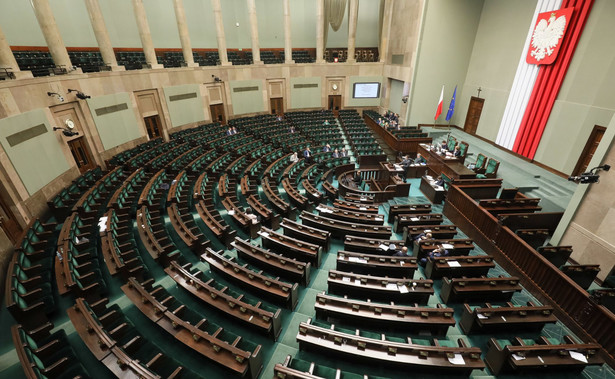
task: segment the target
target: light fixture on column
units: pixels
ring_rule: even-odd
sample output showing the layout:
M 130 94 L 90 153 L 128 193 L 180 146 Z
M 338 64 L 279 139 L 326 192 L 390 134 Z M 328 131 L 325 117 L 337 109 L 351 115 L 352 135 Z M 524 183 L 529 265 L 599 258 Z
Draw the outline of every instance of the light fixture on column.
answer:
M 85 100 L 91 98 L 90 96 L 85 94 L 82 92 L 78 90 L 72 89 L 68 89 L 69 94 L 70 93 L 73 92 L 77 92 L 76 97 L 82 100 Z
M 63 102 L 64 102 L 64 97 L 58 93 L 54 92 L 47 92 L 47 95 L 50 97 L 56 97 L 58 101 Z

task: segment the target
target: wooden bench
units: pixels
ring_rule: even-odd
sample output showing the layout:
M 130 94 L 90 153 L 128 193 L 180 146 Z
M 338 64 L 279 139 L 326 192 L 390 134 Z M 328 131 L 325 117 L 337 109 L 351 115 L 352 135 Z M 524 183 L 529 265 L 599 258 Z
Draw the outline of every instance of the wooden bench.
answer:
M 348 211 L 366 213 L 379 213 L 379 205 L 371 204 L 359 204 L 354 202 L 344 201 L 346 200 L 335 199 L 333 202 L 333 206 L 336 208 L 343 209 Z
M 366 274 L 383 275 L 401 278 L 411 278 L 418 267 L 416 258 L 408 256 L 403 257 L 397 256 L 391 256 L 375 255 L 358 252 L 354 252 L 339 250 L 337 253 L 337 261 L 336 270 Z
M 405 237 L 404 240 L 406 240 L 409 245 L 413 243 L 415 239 L 421 234 L 428 233 L 432 233 L 432 238 L 437 239 L 453 239 L 457 233 L 457 225 L 419 225 L 417 226 L 408 226 L 403 228 L 403 232 Z
M 143 205 L 137 212 L 137 220 L 136 218 L 138 233 L 141 240 L 146 249 L 153 259 L 160 262 L 165 266 L 179 254 L 180 254 L 173 243 L 169 238 L 167 233 L 163 225 L 159 223 L 153 224 L 150 221 L 150 213 L 147 206 Z
M 360 252 L 377 255 L 392 255 L 394 250 L 400 250 L 404 245 L 404 240 L 377 239 L 366 237 L 350 236 L 346 236 L 344 240 L 344 250 L 349 251 Z M 394 245 L 394 249 L 390 249 L 390 245 Z
M 408 369 L 415 370 L 420 369 L 433 372 L 469 375 L 472 370 L 485 368 L 485 363 L 480 359 L 481 351 L 479 347 L 467 347 L 463 340 L 459 339 L 456 346 L 426 346 L 412 343 L 410 339 L 406 342 L 395 342 L 387 340 L 384 336 L 380 340 L 361 336 L 358 331 L 354 334 L 345 333 L 329 328 L 312 325 L 312 321 L 308 318 L 308 322 L 300 322 L 297 338 L 301 350 L 308 349 L 328 354 L 342 355 L 358 361 L 366 362 L 366 361 L 385 366 L 390 366 L 402 369 L 407 373 Z M 458 362 L 451 362 L 451 357 L 457 358 Z
M 244 232 L 252 239 L 257 238 L 258 234 L 257 234 L 261 227 L 260 222 L 254 223 L 247 215 L 240 206 L 237 205 L 238 202 L 236 198 L 231 196 L 228 196 L 222 199 L 222 205 L 224 206 L 228 213 L 235 221 Z
M 387 222 L 393 223 L 396 216 L 404 214 L 420 214 L 431 213 L 432 207 L 431 209 L 431 204 L 392 204 L 389 209 Z
M 371 213 L 357 212 L 331 207 L 323 204 L 321 204 L 316 208 L 321 216 L 323 216 L 342 221 L 349 222 L 353 222 L 370 225 L 384 225 L 384 215 Z
M 281 224 L 285 235 L 291 237 L 314 244 L 321 246 L 324 252 L 328 251 L 330 246 L 331 234 L 330 232 L 321 230 L 301 224 L 287 218 L 284 218 Z
M 204 250 L 204 249 L 210 245 L 210 241 L 203 235 L 195 224 L 192 215 L 187 207 L 180 207 L 176 202 L 167 207 L 167 213 L 174 230 L 182 240 L 195 254 L 200 255 Z
M 415 303 L 426 304 L 430 296 L 434 294 L 433 281 L 428 279 L 396 278 L 383 277 L 357 274 L 334 270 L 330 270 L 328 277 L 328 287 L 329 293 L 341 295 L 345 295 L 363 299 L 367 298 L 376 300 L 393 301 L 398 301 L 406 304 L 411 303 Z
M 560 267 L 560 270 L 564 273 L 569 277 L 582 288 L 586 290 L 591 286 L 600 270 L 600 265 L 596 264 L 586 264 L 584 265 L 577 264 L 573 265 L 565 265 Z
M 228 279 L 239 283 L 244 287 L 273 301 L 284 305 L 291 310 L 296 306 L 298 298 L 298 283 L 289 283 L 279 280 L 279 278 L 271 278 L 259 272 L 251 270 L 245 265 L 241 265 L 237 263 L 231 258 L 224 257 L 221 252 L 216 252 L 209 248 L 207 248 L 205 253 L 201 257 L 202 260 L 209 264 L 211 270 L 219 273 Z
M 349 323 L 353 325 L 372 325 L 396 330 L 425 331 L 441 335 L 445 334 L 450 326 L 455 326 L 454 310 L 450 308 L 445 308 L 442 304 L 438 304 L 434 307 L 413 305 L 411 306 L 381 303 L 351 299 L 323 293 L 317 294 L 314 306 L 317 315 L 322 318 L 331 317 L 335 319 L 343 320 L 344 324 Z
M 306 210 L 313 210 L 314 205 L 308 198 L 302 195 L 296 187 L 291 184 L 289 178 L 282 179 L 282 185 L 285 191 L 292 203 L 296 205 L 299 209 Z
M 328 231 L 334 236 L 340 238 L 347 235 L 355 235 L 370 236 L 375 238 L 388 239 L 391 235 L 391 226 L 378 226 L 347 222 L 332 219 L 327 217 L 319 216 L 304 211 L 300 216 L 303 224 L 309 226 Z
M 304 188 L 306 192 L 306 195 L 311 202 L 315 204 L 319 204 L 323 200 L 324 194 L 317 189 L 314 184 L 313 184 L 306 178 L 301 181 L 301 183 Z
M 442 286 L 440 296 L 444 303 L 477 300 L 510 301 L 514 293 L 522 290 L 518 277 L 503 277 L 461 278 L 454 278 L 450 279 L 445 277 L 442 280 Z
M 563 215 L 563 212 L 543 212 L 539 213 L 512 213 L 498 216 L 498 219 L 501 224 L 510 228 L 513 232 L 519 229 L 525 229 L 529 228 L 536 229 L 548 229 L 550 233 L 554 232 Z
M 261 217 L 261 223 L 266 225 L 272 229 L 278 229 L 280 225 L 280 216 L 263 204 L 258 196 L 254 194 L 248 196 L 246 200 L 247 202 L 257 215 Z
M 302 240 L 280 234 L 270 229 L 263 227 L 260 233 L 262 246 L 281 253 L 286 256 L 300 260 L 304 262 L 310 262 L 315 267 L 319 267 L 321 262 L 322 254 L 322 247 Z
M 326 180 L 322 182 L 322 186 L 325 192 L 326 196 L 327 196 L 332 200 L 337 199 L 338 195 L 338 189 L 334 187 L 332 183 Z
M 539 206 L 540 198 L 517 198 L 515 199 L 485 199 L 479 200 L 479 206 L 482 207 L 495 216 L 500 214 L 515 213 L 530 213 L 539 212 L 543 208 Z
M 588 365 L 600 365 L 605 362 L 598 354 L 601 345 L 594 343 L 578 343 L 568 336 L 564 336 L 562 344 L 553 344 L 543 336 L 537 341 L 527 341 L 518 337 L 511 341 L 499 341 L 492 337 L 488 342 L 488 349 L 485 359 L 487 366 L 494 375 L 509 373 L 519 374 L 529 372 L 536 373 L 540 371 L 549 373 L 558 371 L 579 374 Z
M 483 306 L 474 307 L 464 303 L 463 313 L 459 325 L 465 334 L 480 333 L 496 333 L 505 330 L 513 330 L 516 332 L 522 330 L 538 332 L 548 323 L 554 323 L 558 321 L 557 317 L 553 313 L 553 307 L 549 306 L 538 306 L 529 300 L 526 306 L 516 306 L 509 302 L 504 306 L 499 306 L 495 307 L 488 303 Z
M 537 248 L 538 253 L 544 257 L 550 262 L 557 268 L 566 264 L 571 255 L 573 250 L 572 246 L 543 246 Z
M 468 256 L 466 257 L 457 256 L 453 257 L 446 257 L 428 258 L 424 272 L 426 277 L 430 279 L 438 279 L 444 277 L 452 278 L 453 277 L 476 277 L 486 275 L 491 268 L 495 268 L 495 263 L 493 257 L 489 256 Z
M 235 240 L 232 244 L 235 248 L 239 257 L 248 262 L 262 268 L 268 272 L 278 275 L 286 279 L 306 285 L 310 282 L 311 262 L 304 262 L 300 260 L 288 258 L 280 254 L 250 244 L 250 243 L 239 238 L 235 238 Z
M 201 219 L 205 224 L 223 244 L 228 247 L 236 235 L 236 231 L 230 228 L 224 221 L 215 209 L 214 203 L 207 203 L 203 200 L 200 200 L 194 205 Z
M 393 230 L 397 233 L 403 233 L 403 227 L 409 227 L 423 225 L 438 225 L 442 224 L 443 220 L 443 214 L 401 214 L 394 217 Z
M 265 195 L 268 200 L 273 206 L 276 211 L 286 217 L 294 219 L 296 216 L 296 209 L 289 204 L 280 197 L 276 187 L 275 192 L 270 185 L 268 177 L 264 177 L 261 183 L 261 186 Z
M 457 239 L 443 240 L 427 239 L 425 240 L 418 240 L 414 242 L 413 249 L 413 255 L 420 259 L 429 256 L 432 251 L 441 247 L 449 251 L 449 255 L 456 256 L 461 256 L 468 255 L 475 247 L 473 240 L 467 239 Z
M 551 235 L 548 229 L 518 229 L 514 232 L 517 235 L 532 247 L 536 249 L 541 246 L 545 245 L 546 241 Z

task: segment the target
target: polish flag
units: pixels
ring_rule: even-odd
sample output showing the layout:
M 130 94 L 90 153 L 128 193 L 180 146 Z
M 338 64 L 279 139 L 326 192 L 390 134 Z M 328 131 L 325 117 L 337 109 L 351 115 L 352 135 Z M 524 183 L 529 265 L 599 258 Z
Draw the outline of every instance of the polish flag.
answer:
M 441 115 L 443 106 L 443 93 L 444 85 L 443 85 L 440 96 L 439 101 L 437 107 L 436 113 L 434 119 L 435 120 L 437 120 L 440 115 Z

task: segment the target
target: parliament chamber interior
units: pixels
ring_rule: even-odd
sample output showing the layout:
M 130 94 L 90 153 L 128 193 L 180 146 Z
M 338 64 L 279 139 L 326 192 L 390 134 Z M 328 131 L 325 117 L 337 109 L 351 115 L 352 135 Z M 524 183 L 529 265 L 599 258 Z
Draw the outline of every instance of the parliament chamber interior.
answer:
M 615 3 L 609 0 L 120 0 L 18 0 L 0 4 L 0 378 L 328 378 L 615 378 L 615 179 L 609 169 L 615 157 L 615 47 L 608 37 L 615 32 Z

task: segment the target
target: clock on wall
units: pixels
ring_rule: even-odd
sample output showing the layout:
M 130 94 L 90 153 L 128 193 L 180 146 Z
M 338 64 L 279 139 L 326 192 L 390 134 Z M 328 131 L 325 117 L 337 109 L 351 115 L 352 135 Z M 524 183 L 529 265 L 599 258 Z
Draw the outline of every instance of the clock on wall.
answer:
M 334 83 L 333 85 L 332 83 L 332 88 L 335 92 L 338 88 L 338 85 Z
M 71 119 L 69 118 L 65 120 L 65 124 L 68 129 L 73 129 L 75 126 L 74 121 Z

